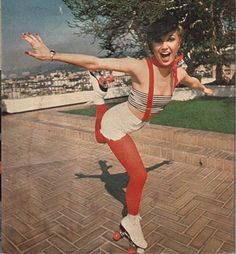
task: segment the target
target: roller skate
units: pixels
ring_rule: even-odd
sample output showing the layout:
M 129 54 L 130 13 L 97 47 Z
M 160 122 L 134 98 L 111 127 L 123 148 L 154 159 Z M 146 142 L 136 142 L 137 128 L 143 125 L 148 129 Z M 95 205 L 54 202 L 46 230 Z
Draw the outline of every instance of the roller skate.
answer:
M 99 76 L 95 75 L 95 73 L 91 71 L 89 71 L 90 80 L 91 84 L 93 87 L 95 97 L 94 98 L 94 103 L 95 105 L 104 104 L 104 97 L 106 96 L 108 88 L 107 82 L 105 82 L 105 78 L 104 80 L 103 76 Z
M 113 234 L 113 239 L 116 241 L 120 240 L 120 239 L 125 237 L 129 242 L 128 254 L 144 253 L 144 251 L 147 247 L 147 243 L 144 238 L 140 223 L 140 216 L 135 216 L 129 215 L 122 219 L 120 226 L 119 231 L 115 231 Z
M 108 89 L 108 84 L 107 86 L 106 80 L 103 76 L 99 76 L 95 75 L 95 73 L 91 71 L 89 71 L 90 76 L 91 80 L 91 83 L 95 92 L 99 95 L 103 97 L 105 96 Z

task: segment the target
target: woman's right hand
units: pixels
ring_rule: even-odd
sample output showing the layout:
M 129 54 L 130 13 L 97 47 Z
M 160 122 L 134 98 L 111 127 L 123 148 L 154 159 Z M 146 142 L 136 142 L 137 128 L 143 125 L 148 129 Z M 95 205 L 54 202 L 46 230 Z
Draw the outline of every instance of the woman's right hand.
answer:
M 25 40 L 27 42 L 31 45 L 32 49 L 32 51 L 25 51 L 25 54 L 32 57 L 36 58 L 36 59 L 45 61 L 46 60 L 51 60 L 51 53 L 49 49 L 44 43 L 40 36 L 36 33 L 34 35 L 28 32 L 29 33 L 24 33 L 21 35 L 21 39 Z

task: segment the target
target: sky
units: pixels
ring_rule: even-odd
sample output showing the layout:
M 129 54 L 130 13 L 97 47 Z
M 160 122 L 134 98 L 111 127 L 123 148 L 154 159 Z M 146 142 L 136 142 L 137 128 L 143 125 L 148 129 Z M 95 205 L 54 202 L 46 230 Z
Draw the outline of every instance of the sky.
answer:
M 24 51 L 29 50 L 30 46 L 24 41 L 20 39 L 21 33 L 26 32 L 39 33 L 45 43 L 50 49 L 54 49 L 57 51 L 69 53 L 79 53 L 95 55 L 99 52 L 99 47 L 90 43 L 91 39 L 79 37 L 76 33 L 78 30 L 69 27 L 66 21 L 73 21 L 73 17 L 68 7 L 64 4 L 62 0 L 1 0 L 2 22 L 2 70 L 14 73 L 15 70 L 22 69 L 22 67 L 30 68 L 42 64 L 40 61 L 25 56 Z

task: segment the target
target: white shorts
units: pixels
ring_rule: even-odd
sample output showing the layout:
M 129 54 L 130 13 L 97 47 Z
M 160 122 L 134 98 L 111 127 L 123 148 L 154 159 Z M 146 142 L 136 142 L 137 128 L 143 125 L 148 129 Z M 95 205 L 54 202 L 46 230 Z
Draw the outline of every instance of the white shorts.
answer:
M 128 102 L 127 101 L 125 102 L 117 105 L 108 110 L 104 115 L 101 122 L 101 129 L 100 131 L 103 135 L 105 137 L 112 140 L 118 140 L 125 136 L 128 133 L 132 133 L 130 132 L 136 131 L 141 128 L 147 123 L 145 122 L 144 122 L 135 116 L 131 111 L 128 106 Z

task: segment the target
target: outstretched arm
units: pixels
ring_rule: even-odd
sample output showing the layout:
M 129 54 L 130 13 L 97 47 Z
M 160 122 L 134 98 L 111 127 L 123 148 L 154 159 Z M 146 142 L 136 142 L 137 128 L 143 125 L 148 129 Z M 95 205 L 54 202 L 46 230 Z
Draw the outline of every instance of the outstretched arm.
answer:
M 207 95 L 213 95 L 214 93 L 214 91 L 213 90 L 208 88 L 202 84 L 200 82 L 197 78 L 190 76 L 188 74 L 183 68 L 179 68 L 180 82 L 184 84 L 189 87 L 189 88 L 198 90 L 205 93 Z
M 58 61 L 76 65 L 83 67 L 90 70 L 112 70 L 124 72 L 131 74 L 134 72 L 137 65 L 137 60 L 133 58 L 99 58 L 94 56 L 79 54 L 73 54 L 61 53 L 57 52 L 55 53 L 50 50 L 45 44 L 41 38 L 38 34 L 23 33 L 21 38 L 30 44 L 32 48 L 32 51 L 25 51 L 26 54 L 39 60 L 46 61 Z

